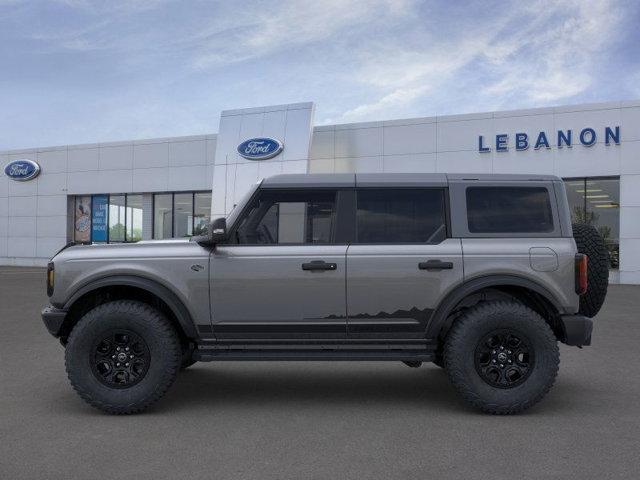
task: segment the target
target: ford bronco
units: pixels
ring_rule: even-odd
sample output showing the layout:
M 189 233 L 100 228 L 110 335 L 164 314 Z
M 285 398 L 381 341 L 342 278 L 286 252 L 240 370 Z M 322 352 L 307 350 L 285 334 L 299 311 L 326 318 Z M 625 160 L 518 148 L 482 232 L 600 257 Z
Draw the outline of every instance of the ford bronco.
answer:
M 180 371 L 197 361 L 316 360 L 398 361 L 415 368 L 428 361 L 444 368 L 455 388 L 470 405 L 492 414 L 519 413 L 537 402 L 552 388 L 559 366 L 559 342 L 580 347 L 591 344 L 592 320 L 604 301 L 608 280 L 608 254 L 598 231 L 587 225 L 572 225 L 564 184 L 555 176 L 416 174 L 311 174 L 271 176 L 255 185 L 226 218 L 214 219 L 203 237 L 120 244 L 69 245 L 52 258 L 47 268 L 47 289 L 51 304 L 41 313 L 47 329 L 65 346 L 66 369 L 72 386 L 86 402 L 106 412 L 123 414 L 143 411 L 164 395 Z

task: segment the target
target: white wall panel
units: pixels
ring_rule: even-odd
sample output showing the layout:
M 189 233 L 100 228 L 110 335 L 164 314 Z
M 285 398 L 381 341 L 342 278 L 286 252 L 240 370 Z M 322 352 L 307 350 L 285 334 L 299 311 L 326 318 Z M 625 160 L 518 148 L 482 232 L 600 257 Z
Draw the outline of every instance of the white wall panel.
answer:
M 133 168 L 133 144 L 124 144 L 126 145 L 105 146 L 101 146 L 100 151 L 99 166 L 100 170 L 120 170 Z
M 198 141 L 180 142 L 169 142 L 169 166 L 207 165 L 206 154 L 206 140 L 196 140 Z
M 482 154 L 475 151 L 455 151 L 453 152 L 438 152 L 437 157 L 437 165 L 436 163 L 437 172 L 444 173 L 492 173 L 492 153 Z
M 429 173 L 436 172 L 437 164 L 437 155 L 434 153 L 428 153 L 426 154 L 392 155 L 385 155 L 383 158 L 383 171 L 389 173 Z
M 59 215 L 66 215 L 67 211 L 67 195 L 38 195 L 36 213 L 38 216 Z
M 66 237 L 39 237 L 36 241 L 36 256 L 42 258 L 50 258 L 66 244 Z
M 37 210 L 37 199 L 36 195 L 31 197 L 8 197 L 8 207 L 6 215 L 11 216 L 36 216 Z M 2 211 L 0 211 L 0 215 L 3 215 Z
M 36 241 L 35 234 L 23 237 L 9 237 L 7 240 L 7 257 L 21 257 L 32 258 L 36 256 Z
M 34 215 L 33 217 L 29 216 L 16 217 L 8 216 L 8 237 L 36 237 L 36 218 Z
M 381 126 L 374 128 L 364 128 L 337 130 L 335 133 L 335 154 L 336 158 L 368 157 L 382 155 L 383 151 L 383 136 Z
M 403 154 L 428 153 L 436 152 L 436 139 L 437 128 L 435 123 L 430 123 L 426 124 L 422 124 L 399 126 L 385 126 L 383 130 L 384 155 Z
M 74 194 L 117 193 L 132 192 L 132 170 L 104 170 L 102 171 L 79 172 L 69 173 L 67 186 L 69 195 Z
M 621 173 L 626 174 L 640 174 L 640 141 L 623 141 L 619 147 L 621 159 Z
M 370 157 L 344 158 L 335 158 L 335 173 L 353 173 L 357 172 L 364 173 L 379 173 L 383 171 L 383 163 L 382 156 L 374 156 Z
M 134 169 L 132 176 L 132 192 L 150 192 L 167 191 L 169 188 L 169 168 L 141 168 L 139 169 Z
M 32 180 L 30 181 L 20 181 L 8 180 L 8 196 L 32 196 L 37 195 L 37 181 Z
M 36 180 L 38 195 L 50 195 L 65 194 L 67 191 L 67 172 L 62 173 L 44 173 L 38 176 Z
M 96 147 L 94 148 L 69 148 L 68 153 L 68 171 L 73 172 L 95 170 L 99 170 L 100 149 Z
M 439 153 L 443 152 L 460 151 L 472 151 L 477 152 L 478 148 L 478 136 L 483 135 L 486 142 L 495 142 L 495 130 L 493 126 L 493 119 L 490 119 L 443 122 L 437 124 L 437 148 Z
M 170 167 L 168 177 L 168 190 L 172 191 L 189 190 L 203 190 L 211 188 L 211 183 L 207 184 L 207 177 L 206 175 L 207 169 L 206 165 L 200 165 L 196 166 Z
M 169 142 L 162 142 L 160 143 L 136 144 L 133 148 L 133 168 L 135 169 L 161 167 L 167 167 L 169 164 Z
M 67 172 L 67 147 L 63 147 L 60 149 L 41 151 L 37 153 L 35 160 L 39 163 L 43 173 L 52 173 Z
M 37 217 L 37 224 L 36 226 L 37 230 L 36 237 L 59 237 L 66 238 L 66 223 L 67 215 L 61 215 L 55 216 L 51 216 L 41 217 Z
M 335 155 L 334 148 L 335 143 L 334 141 L 335 133 L 333 130 L 327 131 L 316 131 L 313 132 L 309 159 L 333 159 Z
M 622 108 L 620 112 L 621 134 L 622 140 L 623 142 L 632 141 L 640 141 L 640 106 L 634 106 L 636 107 Z

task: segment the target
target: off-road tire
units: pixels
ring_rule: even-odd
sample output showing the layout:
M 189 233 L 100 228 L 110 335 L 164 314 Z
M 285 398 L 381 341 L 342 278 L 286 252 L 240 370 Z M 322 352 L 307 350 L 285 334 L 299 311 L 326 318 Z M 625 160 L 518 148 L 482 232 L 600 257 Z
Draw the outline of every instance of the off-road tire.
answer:
M 578 252 L 588 255 L 587 271 L 588 273 L 588 283 L 586 293 L 580 296 L 579 311 L 582 315 L 589 317 L 594 317 L 599 311 L 603 304 L 607 293 L 609 274 L 609 254 L 602 237 L 598 231 L 592 226 L 584 224 L 572 224 L 573 234 L 577 246 Z
M 142 412 L 161 398 L 172 384 L 175 379 L 181 364 L 181 348 L 178 336 L 172 325 L 161 312 L 142 302 L 127 300 L 120 300 L 99 305 L 84 315 L 73 328 L 69 336 L 65 354 L 65 364 L 69 380 L 80 397 L 92 406 L 109 414 L 130 414 Z M 143 340 L 148 348 L 148 368 L 145 375 L 134 385 L 124 388 L 109 387 L 99 380 L 90 362 L 97 340 L 115 330 L 125 330 L 133 333 Z
M 183 347 L 181 361 L 180 370 L 184 370 L 195 364 L 197 361 L 192 358 L 193 352 L 193 348 L 189 345 Z
M 465 312 L 453 325 L 447 337 L 444 350 L 444 363 L 449 379 L 468 404 L 489 414 L 514 414 L 524 411 L 538 402 L 546 395 L 554 383 L 559 367 L 559 351 L 556 338 L 547 323 L 534 311 L 522 304 L 514 301 L 496 301 L 478 304 Z M 476 367 L 476 349 L 485 336 L 496 330 L 513 332 L 526 339 L 533 352 L 533 361 L 528 376 L 519 384 L 505 389 L 491 385 L 481 377 Z

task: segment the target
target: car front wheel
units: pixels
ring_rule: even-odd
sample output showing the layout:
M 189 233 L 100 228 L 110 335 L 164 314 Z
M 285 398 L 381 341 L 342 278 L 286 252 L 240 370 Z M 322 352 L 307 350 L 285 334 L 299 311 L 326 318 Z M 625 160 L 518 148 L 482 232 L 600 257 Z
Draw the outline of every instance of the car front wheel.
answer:
M 142 302 L 127 300 L 119 300 L 100 305 L 86 313 L 73 328 L 66 347 L 65 362 L 68 376 L 73 387 L 84 401 L 103 411 L 114 414 L 126 414 L 142 412 L 162 397 L 174 381 L 181 364 L 182 354 L 178 336 L 173 327 L 161 312 Z

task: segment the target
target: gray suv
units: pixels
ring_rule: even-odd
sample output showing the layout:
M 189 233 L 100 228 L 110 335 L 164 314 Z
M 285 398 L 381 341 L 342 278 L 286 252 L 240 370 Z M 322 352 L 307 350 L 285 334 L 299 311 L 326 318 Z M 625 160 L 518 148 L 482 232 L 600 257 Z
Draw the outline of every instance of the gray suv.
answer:
M 84 400 L 103 411 L 119 414 L 141 412 L 165 394 L 180 370 L 198 361 L 319 360 L 397 361 L 413 368 L 430 361 L 445 369 L 452 383 L 469 404 L 491 414 L 519 413 L 539 401 L 550 390 L 559 369 L 558 341 L 580 347 L 591 343 L 592 319 L 605 299 L 608 275 L 608 255 L 602 239 L 591 226 L 572 225 L 563 181 L 552 176 L 409 174 L 276 175 L 255 185 L 227 218 L 214 219 L 204 237 L 120 244 L 68 245 L 48 264 L 47 289 L 51 304 L 41 313 L 46 327 L 66 348 L 66 367 L 71 384 Z

